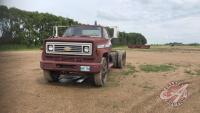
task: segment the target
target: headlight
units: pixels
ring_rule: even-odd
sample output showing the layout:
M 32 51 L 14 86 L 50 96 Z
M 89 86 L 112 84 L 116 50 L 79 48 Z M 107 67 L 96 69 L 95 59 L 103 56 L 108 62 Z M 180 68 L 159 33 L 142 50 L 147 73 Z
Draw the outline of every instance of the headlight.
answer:
M 54 47 L 53 49 L 53 45 L 48 45 L 47 48 L 48 46 L 48 51 L 53 51 Z
M 83 46 L 83 52 L 89 53 L 89 46 Z

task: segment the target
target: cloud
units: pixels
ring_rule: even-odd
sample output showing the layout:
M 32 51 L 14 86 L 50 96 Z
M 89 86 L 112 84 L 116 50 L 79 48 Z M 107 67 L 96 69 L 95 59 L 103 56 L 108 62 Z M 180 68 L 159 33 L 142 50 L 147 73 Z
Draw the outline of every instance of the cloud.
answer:
M 200 42 L 200 33 L 198 30 L 200 25 L 200 21 L 198 21 L 200 18 L 200 0 L 145 0 L 112 0 L 107 3 L 103 2 L 99 3 L 100 10 L 97 13 L 97 18 L 104 21 L 101 22 L 107 24 L 111 23 L 119 26 L 123 30 L 130 32 L 139 32 L 145 35 L 150 43 L 162 43 L 171 42 L 175 41 L 188 43 L 189 42 Z
M 63 0 L 53 1 L 49 2 L 48 0 L 31 0 L 27 1 L 21 0 L 9 0 L 11 1 L 2 0 L 2 3 L 7 5 L 10 7 L 16 7 L 24 10 L 44 12 L 49 12 L 61 16 L 72 18 L 82 23 L 93 24 L 94 20 L 97 20 L 99 24 L 107 26 L 118 26 L 121 31 L 132 32 L 139 32 L 143 34 L 147 37 L 149 43 L 165 43 L 174 41 L 181 42 L 200 42 L 200 31 L 199 33 L 200 25 L 200 0 L 86 0 L 82 1 L 78 0 L 69 0 L 67 1 Z
M 117 1 L 110 0 L 113 1 L 112 6 L 111 8 L 110 5 L 112 4 L 101 3 L 100 8 L 102 9 L 101 10 L 97 12 L 97 17 L 103 19 L 110 21 L 131 21 L 129 20 L 135 21 L 139 21 L 140 23 L 147 22 L 151 22 L 166 21 L 176 19 L 183 18 L 194 15 L 200 14 L 200 5 L 199 7 L 200 1 L 196 0 L 190 0 L 192 1 L 186 0 L 170 0 L 166 1 L 160 0 L 124 0 L 126 1 L 120 0 L 115 0 Z
M 111 21 L 130 21 L 133 20 L 125 15 L 121 14 L 120 14 L 116 12 L 112 12 L 111 14 L 111 12 L 99 11 L 97 13 L 97 17 L 103 19 Z

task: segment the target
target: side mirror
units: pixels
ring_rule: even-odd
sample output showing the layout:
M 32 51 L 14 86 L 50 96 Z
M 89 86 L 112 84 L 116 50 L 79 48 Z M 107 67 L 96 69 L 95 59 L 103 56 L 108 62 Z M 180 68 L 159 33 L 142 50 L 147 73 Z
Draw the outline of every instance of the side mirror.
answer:
M 113 30 L 113 34 L 112 38 L 118 38 L 118 33 L 119 35 L 118 28 L 117 26 L 114 26 L 112 27 L 114 31 Z

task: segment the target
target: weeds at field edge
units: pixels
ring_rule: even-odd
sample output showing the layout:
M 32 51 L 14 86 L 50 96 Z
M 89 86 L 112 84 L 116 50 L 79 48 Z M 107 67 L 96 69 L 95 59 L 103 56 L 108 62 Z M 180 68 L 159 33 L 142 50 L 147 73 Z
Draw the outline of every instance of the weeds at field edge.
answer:
M 148 64 L 142 64 L 144 65 L 140 65 L 139 67 L 142 71 L 147 72 L 164 72 L 171 71 L 175 71 L 176 68 L 174 66 L 165 64 L 156 65 Z

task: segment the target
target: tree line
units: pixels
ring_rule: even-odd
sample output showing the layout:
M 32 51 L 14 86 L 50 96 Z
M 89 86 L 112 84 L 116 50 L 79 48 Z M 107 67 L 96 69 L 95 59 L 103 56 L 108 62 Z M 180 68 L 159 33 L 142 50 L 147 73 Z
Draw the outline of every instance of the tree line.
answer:
M 147 44 L 147 39 L 140 33 L 132 33 L 134 32 L 129 33 L 123 32 L 119 32 L 118 37 L 119 38 L 116 38 L 112 39 L 112 43 L 115 45 L 143 45 Z M 111 28 L 107 28 L 108 30 L 109 35 L 112 36 L 113 34 L 113 29 Z
M 2 37 L 1 35 L 0 41 L 1 43 L 22 44 L 29 46 L 40 46 L 43 42 L 44 39 L 49 37 L 53 35 L 52 33 L 53 26 L 58 25 L 73 25 L 78 24 L 78 22 L 73 20 L 74 19 L 65 18 L 60 16 L 56 16 L 48 13 L 42 13 L 25 11 L 15 8 L 8 8 L 5 6 L 0 6 L 0 30 Z
M 82 24 L 72 19 L 54 15 L 53 14 L 45 13 L 34 12 L 26 11 L 15 8 L 9 8 L 5 6 L 0 5 L 0 44 L 15 44 L 26 45 L 27 47 L 34 46 L 40 46 L 43 42 L 43 40 L 53 35 L 53 26 L 60 25 L 68 26 Z M 118 41 L 120 45 L 127 44 L 145 44 L 147 43 L 146 39 L 142 34 L 136 33 L 131 33 L 119 32 L 119 37 Z M 108 29 L 110 36 L 113 32 L 113 29 L 109 28 Z
M 190 43 L 186 44 L 179 42 L 169 42 L 171 43 L 167 43 L 163 45 L 172 46 L 200 46 L 200 43 Z

